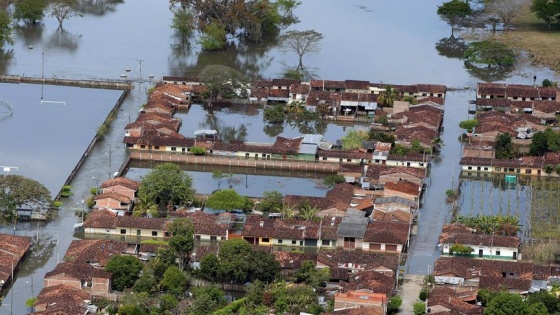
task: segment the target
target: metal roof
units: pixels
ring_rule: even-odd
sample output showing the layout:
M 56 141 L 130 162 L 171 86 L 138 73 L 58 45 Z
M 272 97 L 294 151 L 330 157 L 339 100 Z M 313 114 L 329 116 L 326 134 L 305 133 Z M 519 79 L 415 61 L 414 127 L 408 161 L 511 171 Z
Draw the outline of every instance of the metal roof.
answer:
M 217 131 L 216 130 L 204 129 L 200 129 L 202 130 L 197 130 L 194 132 L 194 136 L 203 135 L 216 135 L 217 133 Z
M 305 134 L 303 138 L 302 144 L 313 144 L 318 145 L 321 141 L 323 137 L 322 135 L 318 134 Z
M 314 144 L 301 144 L 298 153 L 301 154 L 307 154 L 314 155 L 317 153 L 317 149 L 318 145 Z

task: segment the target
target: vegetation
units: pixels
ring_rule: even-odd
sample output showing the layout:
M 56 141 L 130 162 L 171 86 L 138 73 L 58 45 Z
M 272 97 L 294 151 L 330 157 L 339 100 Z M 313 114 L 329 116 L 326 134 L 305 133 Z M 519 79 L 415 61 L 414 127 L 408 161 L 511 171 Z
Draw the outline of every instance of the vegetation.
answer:
M 351 150 L 356 149 L 361 147 L 363 139 L 364 140 L 368 140 L 368 135 L 366 131 L 358 130 L 350 130 L 341 140 L 342 144 L 342 148 L 345 150 Z
M 475 127 L 478 126 L 478 121 L 475 119 L 471 119 L 462 121 L 459 123 L 459 127 L 468 131 L 468 132 L 472 132 Z
M 34 24 L 43 19 L 48 4 L 47 0 L 18 0 L 20 1 L 15 1 L 14 6 L 13 18 L 17 20 L 22 20 L 27 23 Z
M 245 208 L 245 199 L 241 196 L 233 189 L 227 189 L 223 190 L 219 190 L 211 194 L 206 201 L 206 206 L 216 210 L 224 210 L 228 211 Z
M 140 262 L 137 257 L 128 255 L 114 255 L 109 258 L 105 267 L 105 270 L 112 273 L 112 289 L 119 291 L 123 291 L 124 289 L 132 287 L 137 279 L 139 278 L 140 271 L 142 270 L 142 266 Z
M 199 40 L 199 44 L 200 44 L 203 50 L 209 51 L 213 51 L 222 50 L 226 45 L 226 32 L 223 28 L 218 25 L 209 25 L 203 32 Z
M 313 30 L 308 30 L 302 31 L 292 30 L 285 33 L 280 39 L 280 49 L 286 52 L 293 52 L 297 54 L 299 58 L 299 63 L 295 70 L 298 73 L 305 73 L 303 62 L 302 60 L 304 55 L 310 53 L 318 53 L 320 50 L 320 43 L 323 38 L 322 34 Z
M 160 282 L 160 287 L 163 291 L 172 295 L 178 298 L 183 297 L 187 286 L 187 278 L 180 268 L 174 266 L 170 266 L 164 273 L 162 278 Z
M 248 281 L 257 280 L 265 282 L 272 282 L 279 275 L 280 267 L 279 263 L 274 258 L 274 256 L 263 251 L 254 249 L 247 241 L 240 239 L 233 239 L 221 242 L 218 256 L 212 254 L 206 255 L 201 262 L 201 275 L 208 280 L 213 281 L 220 281 L 241 284 Z
M 266 191 L 263 193 L 263 197 L 257 207 L 258 210 L 264 212 L 274 212 L 278 210 L 282 206 L 283 194 L 277 191 Z
M 450 253 L 452 253 L 460 255 L 470 255 L 474 250 L 472 247 L 463 245 L 461 244 L 454 244 L 450 246 Z
M 513 144 L 511 135 L 507 133 L 501 133 L 496 137 L 496 141 L 494 146 L 495 152 L 495 157 L 499 159 L 509 159 L 513 158 L 517 155 Z
M 475 229 L 477 233 L 481 234 L 509 236 L 516 236 L 520 228 L 519 219 L 518 217 L 509 215 L 478 215 L 474 217 L 458 216 L 453 220 L 453 223 L 463 224 L 468 227 Z
M 68 197 L 72 195 L 73 195 L 72 188 L 72 186 L 68 185 L 64 185 L 61 190 L 61 194 L 60 192 L 61 197 Z
M 19 175 L 0 175 L 0 222 L 9 223 L 13 221 L 16 217 L 16 208 L 32 209 L 44 213 L 51 209 L 53 203 L 49 190 L 42 184 L 32 179 Z
M 555 131 L 550 128 L 544 130 L 546 131 L 534 133 L 531 142 L 530 149 L 529 153 L 532 155 L 541 156 L 548 152 L 556 152 L 560 151 L 560 133 Z
M 59 28 L 62 28 L 63 21 L 72 17 L 77 16 L 82 16 L 77 12 L 78 4 L 78 0 L 55 0 L 50 3 L 48 7 L 48 11 L 51 16 L 56 18 L 59 24 Z
M 509 28 L 513 19 L 518 16 L 526 2 L 523 0 L 493 0 L 489 1 L 485 1 L 485 10 L 489 15 L 498 19 L 503 23 L 505 29 Z
M 472 10 L 468 2 L 457 0 L 453 0 L 448 2 L 444 2 L 441 6 L 438 6 L 437 14 L 448 23 L 452 26 L 452 37 L 453 35 L 455 26 L 463 19 L 472 14 Z
M 378 104 L 379 104 L 384 107 L 392 107 L 395 101 L 399 99 L 399 94 L 395 87 L 391 85 L 386 85 L 383 91 L 381 91 L 379 95 L 377 100 Z
M 529 314 L 528 311 L 527 305 L 522 299 L 520 295 L 515 293 L 500 293 L 491 299 L 487 305 L 484 311 L 484 315 L 493 315 L 497 314 L 512 315 L 520 315 Z
M 218 65 L 211 65 L 204 68 L 199 75 L 200 80 L 204 83 L 206 89 L 203 96 L 208 102 L 209 107 L 215 102 L 221 99 L 232 99 L 236 97 L 245 98 L 248 96 L 246 79 L 238 72 L 230 67 Z
M 183 206 L 194 199 L 194 190 L 192 187 L 192 178 L 179 167 L 172 163 L 165 163 L 156 166 L 141 181 L 138 194 L 140 198 L 146 198 L 146 200 L 153 200 L 158 206 L 159 212 L 166 212 L 168 204 Z
M 13 44 L 12 32 L 11 23 L 12 23 L 10 15 L 4 10 L 0 10 L 0 48 L 4 47 L 5 44 Z
M 277 314 L 283 314 L 288 313 L 299 314 L 300 312 L 304 312 L 317 314 L 322 311 L 321 307 L 318 305 L 316 295 L 312 287 L 303 285 L 296 286 L 283 282 L 279 282 L 272 285 L 270 289 L 271 302 L 275 309 Z
M 422 302 L 418 301 L 420 302 L 415 302 L 413 305 L 413 309 L 414 315 L 422 315 L 426 313 L 426 306 L 424 302 Z
M 346 181 L 344 176 L 339 174 L 331 174 L 324 178 L 323 182 L 323 186 L 324 185 L 328 187 L 332 187 L 336 185 L 336 184 L 343 183 Z
M 288 0 L 266 1 L 261 0 L 253 1 L 242 1 L 232 2 L 212 0 L 211 1 L 191 0 L 171 0 L 171 7 L 177 10 L 181 10 L 192 13 L 192 15 L 187 15 L 176 19 L 173 24 L 174 29 L 179 30 L 185 30 L 196 29 L 203 33 L 207 33 L 208 28 L 224 30 L 222 39 L 220 40 L 225 42 L 227 36 L 233 36 L 238 37 L 242 41 L 260 42 L 264 39 L 277 35 L 281 29 L 297 21 L 293 13 L 299 2 L 295 0 Z M 190 32 L 184 32 L 183 35 L 190 34 Z
M 389 301 L 387 305 L 387 314 L 391 315 L 399 312 L 399 308 L 402 304 L 402 299 L 400 296 L 396 295 L 389 300 Z
M 504 44 L 496 41 L 485 40 L 477 42 L 470 43 L 465 53 L 465 63 L 475 67 L 498 68 L 506 68 L 511 67 L 515 64 L 516 57 L 513 51 Z
M 170 231 L 172 235 L 169 241 L 170 248 L 173 250 L 175 255 L 176 255 L 180 271 L 184 270 L 185 265 L 194 246 L 194 230 L 191 220 L 185 218 L 181 218 L 173 221 L 169 227 L 169 231 Z
M 330 268 L 323 268 L 317 269 L 313 261 L 304 261 L 301 267 L 295 271 L 294 278 L 296 283 L 304 283 L 314 288 L 318 288 L 326 283 L 330 278 Z

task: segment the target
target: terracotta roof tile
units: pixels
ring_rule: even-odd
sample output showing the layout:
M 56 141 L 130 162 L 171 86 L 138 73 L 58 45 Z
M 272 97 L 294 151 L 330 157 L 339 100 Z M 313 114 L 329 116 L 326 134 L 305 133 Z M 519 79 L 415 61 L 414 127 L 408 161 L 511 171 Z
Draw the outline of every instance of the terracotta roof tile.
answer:
M 129 179 L 125 177 L 119 177 L 115 178 L 109 179 L 103 182 L 100 186 L 101 189 L 119 185 L 122 186 L 129 188 L 133 190 L 138 190 L 140 183 L 140 182 Z
M 106 262 L 111 256 L 124 253 L 128 243 L 109 240 L 73 240 L 70 245 L 64 257 L 64 260 L 69 262 L 98 263 L 102 266 L 105 266 Z

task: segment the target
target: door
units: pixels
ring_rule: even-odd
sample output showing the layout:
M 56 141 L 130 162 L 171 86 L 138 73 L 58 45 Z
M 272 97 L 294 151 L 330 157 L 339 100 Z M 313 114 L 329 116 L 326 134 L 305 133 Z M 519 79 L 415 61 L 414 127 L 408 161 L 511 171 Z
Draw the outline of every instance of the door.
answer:
M 483 249 L 479 249 L 478 255 L 479 257 L 483 257 Z
M 517 252 L 513 252 L 513 260 L 517 260 Z

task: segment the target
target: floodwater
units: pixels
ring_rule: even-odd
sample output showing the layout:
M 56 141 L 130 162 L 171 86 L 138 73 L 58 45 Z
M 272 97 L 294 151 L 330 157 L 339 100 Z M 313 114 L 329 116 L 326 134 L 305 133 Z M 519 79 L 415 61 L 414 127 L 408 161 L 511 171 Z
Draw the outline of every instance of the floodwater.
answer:
M 82 207 L 81 200 L 87 198 L 89 189 L 109 177 L 123 162 L 126 155 L 122 145 L 123 127 L 135 119 L 141 104 L 145 103 L 148 83 L 139 83 L 153 74 L 156 80 L 164 75 L 192 75 L 209 64 L 223 64 L 236 68 L 253 79 L 279 77 L 286 67 L 298 65 L 295 54 L 280 52 L 274 39 L 252 47 L 234 42 L 225 52 L 203 52 L 193 39 L 178 39 L 170 28 L 171 16 L 167 2 L 132 0 L 119 2 L 81 0 L 88 5 L 83 16 L 64 21 L 64 29 L 58 29 L 54 18 L 47 17 L 42 24 L 34 26 L 19 25 L 15 33 L 15 44 L 0 51 L 0 73 L 16 75 L 96 79 L 118 79 L 126 73 L 126 79 L 138 81 L 126 100 L 104 141 L 98 143 L 72 183 L 74 195 L 66 200 L 54 221 L 37 225 L 33 223 L 19 223 L 17 233 L 23 235 L 39 235 L 39 246 L 22 265 L 15 283 L 0 307 L 0 314 L 21 314 L 26 313 L 25 300 L 41 291 L 44 273 L 52 270 L 72 239 L 72 225 L 78 220 L 74 215 L 74 209 Z M 461 46 L 449 40 L 450 28 L 435 13 L 441 1 L 427 0 L 363 1 L 305 0 L 295 13 L 302 22 L 289 28 L 300 30 L 314 29 L 324 34 L 320 53 L 304 55 L 303 61 L 307 69 L 319 78 L 334 80 L 354 79 L 398 84 L 435 83 L 455 87 L 474 89 L 478 81 L 490 79 L 511 83 L 532 84 L 535 74 L 538 82 L 545 78 L 560 80 L 550 70 L 534 67 L 522 60 L 510 73 L 495 75 L 466 69 L 455 48 Z M 0 156 L 40 147 L 45 142 L 49 143 L 43 153 L 33 149 L 30 159 L 4 161 L 23 167 L 18 171 L 24 175 L 33 168 L 33 178 L 42 178 L 52 192 L 68 176 L 77 159 L 86 148 L 108 109 L 89 114 L 77 112 L 69 122 L 47 116 L 63 109 L 37 105 L 37 117 L 49 117 L 49 124 L 31 119 L 1 132 Z M 418 235 L 412 239 L 407 270 L 412 273 L 426 273 L 438 254 L 436 244 L 441 225 L 450 218 L 450 209 L 445 203 L 445 190 L 458 185 L 460 151 L 458 122 L 467 118 L 468 100 L 475 98 L 472 89 L 447 94 L 443 139 L 445 143 L 441 153 L 432 164 L 431 176 L 420 213 Z M 270 141 L 275 133 L 290 136 L 300 132 L 297 125 L 286 125 L 282 131 L 264 130 L 259 108 L 243 111 L 234 107 L 215 111 L 215 116 L 223 126 L 229 127 L 232 137 L 240 135 L 241 124 L 245 124 L 247 141 Z M 190 136 L 194 130 L 208 123 L 206 113 L 201 106 L 195 107 L 185 114 L 182 132 Z M 37 103 L 37 86 L 13 95 L 11 86 L 0 95 L 17 105 L 22 98 L 27 106 Z M 47 127 L 53 131 L 61 129 L 66 132 L 32 143 L 18 140 L 13 135 L 27 132 L 42 135 Z M 45 86 L 45 100 L 71 100 L 65 94 L 68 88 L 47 90 Z M 328 125 L 324 137 L 330 142 L 346 131 L 344 127 Z M 0 130 L 15 121 L 23 110 L 16 107 L 13 117 L 0 121 Z M 88 135 L 72 146 L 65 140 L 81 134 Z M 209 186 L 217 186 L 216 181 L 205 178 L 200 179 Z M 106 99 L 101 106 L 113 107 L 115 101 Z M 300 189 L 315 189 L 317 183 L 311 182 Z M 81 100 L 98 97 L 97 91 Z M 57 157 L 54 162 L 46 163 L 49 156 Z M 11 226 L 0 231 L 11 233 Z M 75 107 L 67 105 L 64 110 L 70 111 Z

